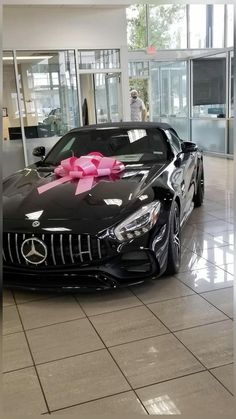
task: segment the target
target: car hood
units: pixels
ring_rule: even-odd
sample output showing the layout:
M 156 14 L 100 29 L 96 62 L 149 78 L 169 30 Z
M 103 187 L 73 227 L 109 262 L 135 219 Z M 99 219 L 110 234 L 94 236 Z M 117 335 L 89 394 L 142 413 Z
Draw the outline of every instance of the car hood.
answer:
M 55 187 L 39 195 L 37 188 L 42 185 L 55 179 L 55 175 L 47 169 L 39 168 L 33 166 L 20 171 L 7 178 L 4 182 L 4 191 L 3 195 L 4 211 L 4 218 L 18 220 L 31 220 L 39 218 L 41 223 L 44 220 L 73 220 L 94 222 L 103 220 L 106 225 L 111 225 L 123 218 L 131 212 L 154 199 L 154 192 L 152 186 L 154 179 L 157 179 L 166 164 L 161 163 L 150 166 L 144 165 L 138 168 L 134 166 L 127 167 L 115 180 L 110 180 L 106 178 L 99 179 L 90 191 L 77 195 L 75 193 L 77 181 L 71 181 Z

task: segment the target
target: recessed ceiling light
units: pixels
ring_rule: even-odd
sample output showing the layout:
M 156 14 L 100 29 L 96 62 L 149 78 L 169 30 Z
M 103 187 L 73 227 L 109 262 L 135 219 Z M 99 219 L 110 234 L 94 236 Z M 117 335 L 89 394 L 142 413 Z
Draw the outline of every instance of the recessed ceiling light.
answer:
M 53 58 L 53 56 L 17 56 L 16 59 L 19 60 L 38 60 L 49 59 Z M 13 60 L 13 57 L 3 57 L 3 60 L 7 61 L 9 60 Z

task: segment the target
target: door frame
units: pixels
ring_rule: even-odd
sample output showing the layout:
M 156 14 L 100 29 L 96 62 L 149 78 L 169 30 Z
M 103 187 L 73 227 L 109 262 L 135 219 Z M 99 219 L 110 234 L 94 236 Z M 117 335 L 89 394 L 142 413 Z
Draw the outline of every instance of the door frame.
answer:
M 94 70 L 96 69 L 86 70 L 88 69 L 82 70 L 77 68 L 78 80 L 77 82 L 79 98 L 79 105 L 81 114 L 82 116 L 82 99 L 81 82 L 80 75 L 92 75 L 93 77 L 93 87 L 94 103 L 95 119 L 97 124 L 97 114 L 95 94 L 95 75 L 98 74 L 104 74 L 105 76 L 106 99 L 107 105 L 107 110 L 110 121 L 110 112 L 109 101 L 108 88 L 108 84 L 107 80 L 115 76 L 119 76 L 119 96 L 118 100 L 119 112 L 121 119 L 122 122 L 123 118 L 123 114 L 122 91 L 122 72 L 120 68 L 116 69 L 102 69 Z M 83 126 L 83 122 L 81 117 L 81 126 Z

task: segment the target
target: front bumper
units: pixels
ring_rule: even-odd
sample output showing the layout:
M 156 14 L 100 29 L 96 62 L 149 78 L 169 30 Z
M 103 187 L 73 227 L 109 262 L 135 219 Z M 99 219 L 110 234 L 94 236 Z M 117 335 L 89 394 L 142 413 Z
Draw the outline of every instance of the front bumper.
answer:
M 80 267 L 75 266 L 57 267 L 50 268 L 45 267 L 38 269 L 28 267 L 10 266 L 3 267 L 4 286 L 10 288 L 15 288 L 32 290 L 61 291 L 78 291 L 101 290 L 110 289 L 142 283 L 148 278 L 157 277 L 162 273 L 157 259 L 153 251 L 149 249 L 138 249 L 124 252 L 117 255 L 99 264 Z

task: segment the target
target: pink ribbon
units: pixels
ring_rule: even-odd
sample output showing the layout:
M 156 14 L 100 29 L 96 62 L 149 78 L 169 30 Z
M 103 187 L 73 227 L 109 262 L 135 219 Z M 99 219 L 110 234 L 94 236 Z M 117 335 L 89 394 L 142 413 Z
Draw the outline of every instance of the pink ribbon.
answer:
M 69 158 L 61 161 L 60 165 L 54 169 L 54 173 L 61 178 L 38 187 L 39 194 L 43 193 L 59 185 L 77 178 L 78 182 L 75 194 L 76 195 L 80 194 L 87 191 L 91 189 L 94 183 L 95 178 L 100 177 L 114 175 L 124 170 L 124 164 L 112 158 L 108 157 L 104 157 L 101 153 L 97 152 L 92 152 L 87 155 L 79 157 L 81 158 L 73 157 Z

